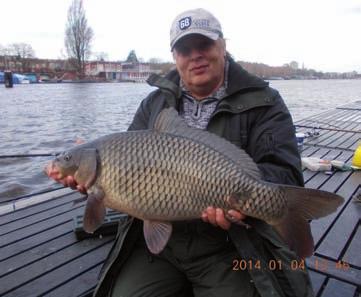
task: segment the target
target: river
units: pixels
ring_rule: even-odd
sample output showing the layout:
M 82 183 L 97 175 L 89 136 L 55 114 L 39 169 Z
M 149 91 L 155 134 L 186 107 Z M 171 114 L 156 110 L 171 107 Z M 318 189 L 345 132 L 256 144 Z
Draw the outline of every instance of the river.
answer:
M 146 84 L 124 83 L 85 83 L 83 84 L 42 84 L 16 85 L 10 89 L 0 86 L 0 102 L 1 106 L 0 119 L 0 201 L 22 196 L 59 186 L 45 176 L 42 170 L 49 158 L 43 157 L 1 159 L 2 155 L 17 154 L 52 153 L 75 145 L 78 139 L 87 141 L 109 133 L 126 130 L 139 103 L 148 93 L 154 89 Z M 270 81 L 270 85 L 280 92 L 290 110 L 295 121 L 338 106 L 361 99 L 361 80 L 286 80 L 284 81 Z

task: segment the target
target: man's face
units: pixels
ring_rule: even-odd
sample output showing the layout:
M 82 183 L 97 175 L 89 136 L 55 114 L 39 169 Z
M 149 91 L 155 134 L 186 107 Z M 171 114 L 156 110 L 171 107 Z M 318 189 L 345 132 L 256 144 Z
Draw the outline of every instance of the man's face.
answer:
M 176 43 L 173 51 L 173 55 L 176 63 L 177 69 L 188 90 L 198 97 L 207 96 L 217 89 L 223 82 L 224 76 L 225 54 L 225 47 L 224 42 L 221 38 L 215 41 L 201 35 L 196 34 L 192 34 L 183 38 Z

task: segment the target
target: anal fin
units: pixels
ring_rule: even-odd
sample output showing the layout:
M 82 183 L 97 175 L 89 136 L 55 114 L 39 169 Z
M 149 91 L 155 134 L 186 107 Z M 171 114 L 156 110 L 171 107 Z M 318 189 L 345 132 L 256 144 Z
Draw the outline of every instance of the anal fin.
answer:
M 171 235 L 172 231 L 172 224 L 168 222 L 162 222 L 145 220 L 144 223 L 143 228 L 145 240 L 148 247 L 150 251 L 154 254 L 159 254 L 165 247 Z

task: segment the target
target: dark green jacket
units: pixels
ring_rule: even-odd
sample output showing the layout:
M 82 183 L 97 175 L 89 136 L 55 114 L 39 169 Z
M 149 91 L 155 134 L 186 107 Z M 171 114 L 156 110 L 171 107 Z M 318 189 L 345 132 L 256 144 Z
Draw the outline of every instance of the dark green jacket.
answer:
M 268 83 L 255 76 L 251 75 L 230 59 L 227 95 L 218 105 L 208 124 L 208 130 L 225 138 L 245 150 L 252 157 L 259 167 L 265 180 L 286 184 L 303 185 L 303 179 L 293 123 L 288 110 L 278 92 L 268 86 Z M 254 227 L 248 230 L 234 224 L 229 231 L 229 235 L 240 253 L 240 258 L 255 262 L 260 260 L 263 268 L 273 264 L 273 259 L 278 259 L 282 265 L 282 270 L 273 269 L 260 270 L 254 269 L 249 271 L 261 296 L 312 296 L 308 275 L 306 271 L 299 270 L 292 270 L 290 265 L 292 260 L 297 260 L 297 256 L 285 246 L 271 227 L 262 221 L 248 218 L 248 223 Z M 171 106 L 179 109 L 181 91 L 179 87 L 179 76 L 177 71 L 171 71 L 166 78 L 153 75 L 148 80 L 149 85 L 159 87 L 144 99 L 138 109 L 129 130 L 151 129 L 159 112 L 164 108 Z M 138 219 L 129 218 L 128 222 L 120 226 L 115 243 L 104 265 L 99 283 L 94 296 L 107 296 L 107 292 L 116 276 L 117 272 L 131 251 L 133 245 L 142 231 L 142 224 Z

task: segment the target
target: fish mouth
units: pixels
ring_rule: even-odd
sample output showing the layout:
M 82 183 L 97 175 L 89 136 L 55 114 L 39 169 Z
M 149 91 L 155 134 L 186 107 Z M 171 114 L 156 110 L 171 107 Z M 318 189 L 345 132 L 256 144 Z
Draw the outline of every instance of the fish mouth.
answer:
M 70 187 L 74 190 L 76 190 L 84 194 L 86 194 L 88 189 L 87 185 L 79 184 L 77 182 L 74 177 L 75 176 L 67 175 L 65 174 L 60 171 L 58 166 L 57 166 L 55 161 L 52 161 L 44 167 L 44 173 L 50 178 L 62 184 L 67 187 L 68 186 Z
M 55 162 L 49 162 L 44 168 L 44 173 L 49 177 L 55 180 L 59 180 L 63 178 L 64 178 L 63 174 L 61 173 L 59 169 L 56 165 Z

